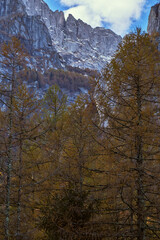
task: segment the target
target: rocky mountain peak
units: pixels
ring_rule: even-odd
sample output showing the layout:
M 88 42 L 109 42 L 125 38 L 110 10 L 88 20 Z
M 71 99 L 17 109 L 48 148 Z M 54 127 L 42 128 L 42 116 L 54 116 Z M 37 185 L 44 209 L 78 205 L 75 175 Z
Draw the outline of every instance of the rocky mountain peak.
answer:
M 160 3 L 155 5 L 151 8 L 151 9 L 148 21 L 148 26 L 147 30 L 149 34 L 152 34 L 154 32 L 160 32 Z
M 44 22 L 50 31 L 50 27 L 51 29 L 51 34 L 52 32 L 52 26 L 59 27 L 63 27 L 65 23 L 64 13 L 61 11 L 56 10 L 58 11 L 53 12 L 43 0 L 20 0 L 24 3 L 26 10 L 27 14 L 30 16 L 36 16 L 36 15 L 40 16 L 42 21 L 44 21 Z
M 27 46 L 29 46 L 33 55 L 36 48 L 36 54 L 38 54 L 38 46 L 42 50 L 43 48 L 43 56 L 45 51 L 50 55 L 49 51 L 56 53 L 60 60 L 58 66 L 64 67 L 70 65 L 74 67 L 96 69 L 100 70 L 112 56 L 122 38 L 110 30 L 98 27 L 93 29 L 91 26 L 79 19 L 77 20 L 70 14 L 66 20 L 62 11 L 58 11 L 53 12 L 43 0 L 0 0 L 0 31 L 6 31 L 6 34 L 19 36 Z M 8 28 L 5 28 L 6 22 L 4 22 L 4 16 L 7 23 Z M 0 39 L 4 40 L 6 38 L 2 35 Z M 52 65 L 51 61 L 49 65 Z

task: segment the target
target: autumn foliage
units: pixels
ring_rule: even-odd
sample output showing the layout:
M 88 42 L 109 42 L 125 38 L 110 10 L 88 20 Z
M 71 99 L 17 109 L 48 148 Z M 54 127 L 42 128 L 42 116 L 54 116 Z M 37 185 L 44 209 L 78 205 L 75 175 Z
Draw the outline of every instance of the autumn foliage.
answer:
M 51 69 L 43 74 L 33 69 L 29 69 L 27 62 L 27 54 L 18 39 L 12 38 L 10 42 L 3 44 L 1 49 L 0 96 L 1 103 L 0 114 L 0 201 L 0 239 L 13 240 L 151 240 L 160 238 L 160 166 L 159 162 L 160 152 L 159 144 L 160 132 L 160 70 L 159 66 L 160 58 L 156 43 L 146 34 L 137 29 L 135 33 L 125 36 L 110 63 L 107 63 L 100 76 L 87 69 L 83 70 L 68 67 L 68 71 Z M 63 92 L 63 88 L 75 91 L 82 87 L 88 90 L 88 94 L 78 96 L 74 103 L 68 104 L 67 97 Z M 39 99 L 34 92 L 29 89 L 28 84 L 36 80 L 41 88 L 47 84 L 51 86 L 46 92 L 43 98 Z M 89 84 L 90 76 L 93 84 Z

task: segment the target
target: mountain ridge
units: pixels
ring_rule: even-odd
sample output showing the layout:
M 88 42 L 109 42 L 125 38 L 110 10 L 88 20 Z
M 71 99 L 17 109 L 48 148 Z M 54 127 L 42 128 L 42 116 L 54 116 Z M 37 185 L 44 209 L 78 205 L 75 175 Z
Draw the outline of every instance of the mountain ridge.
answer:
M 33 51 L 32 50 L 33 55 L 38 55 L 38 47 L 49 55 L 53 53 L 56 65 L 52 60 L 48 60 L 48 67 L 51 66 L 58 68 L 64 68 L 69 65 L 74 67 L 95 69 L 100 71 L 113 54 L 122 38 L 111 30 L 99 27 L 93 28 L 79 19 L 77 20 L 71 15 L 65 20 L 63 11 L 57 11 L 53 12 L 43 0 L 13 0 L 1 0 L 0 5 L 0 23 L 6 20 L 9 26 L 9 16 L 15 17 L 12 21 L 11 26 L 7 33 L 11 35 L 17 35 L 25 40 L 24 42 L 30 41 L 37 42 L 35 50 L 35 44 L 31 44 Z M 0 29 L 1 32 L 5 30 L 2 23 Z M 6 39 L 5 37 L 1 37 L 1 41 Z M 24 33 L 28 31 L 28 35 Z M 19 17 L 19 22 L 16 21 Z

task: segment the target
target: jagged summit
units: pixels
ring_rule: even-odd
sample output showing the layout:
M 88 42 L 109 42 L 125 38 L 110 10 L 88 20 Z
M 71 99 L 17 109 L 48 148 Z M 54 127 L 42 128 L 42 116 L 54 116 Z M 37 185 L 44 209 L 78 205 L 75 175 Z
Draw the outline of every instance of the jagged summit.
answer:
M 10 35 L 17 35 L 23 39 L 25 44 L 29 47 L 33 55 L 38 54 L 38 48 L 43 52 L 43 56 L 48 54 L 54 56 L 54 61 L 50 59 L 47 65 L 53 65 L 53 63 L 57 62 L 57 67 L 63 67 L 70 65 L 75 67 L 97 69 L 101 69 L 111 57 L 122 38 L 110 30 L 98 27 L 97 28 L 93 28 L 79 19 L 77 20 L 70 14 L 66 20 L 62 11 L 58 11 L 53 12 L 43 0 L 0 0 L 0 30 Z M 1 34 L 0 39 L 4 41 L 5 37 Z M 8 27 L 6 29 L 6 21 Z
M 41 18 L 45 23 L 48 28 L 52 27 L 50 26 L 55 26 L 56 23 L 58 27 L 59 26 L 64 26 L 65 21 L 64 14 L 62 11 L 58 11 L 58 10 L 54 12 L 50 9 L 48 5 L 42 0 L 20 0 L 24 3 L 26 10 L 26 11 L 29 16 L 37 16 L 37 15 L 41 17 Z

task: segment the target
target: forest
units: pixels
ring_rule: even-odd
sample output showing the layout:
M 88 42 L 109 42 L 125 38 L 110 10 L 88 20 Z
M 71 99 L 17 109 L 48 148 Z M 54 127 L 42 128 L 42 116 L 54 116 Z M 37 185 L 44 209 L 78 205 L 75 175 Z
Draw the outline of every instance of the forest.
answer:
M 19 72 L 19 77 L 23 82 L 27 80 L 27 83 L 34 84 L 32 83 L 38 82 L 37 87 L 41 89 L 45 89 L 46 85 L 51 86 L 55 84 L 59 86 L 61 89 L 65 89 L 71 93 L 79 92 L 81 87 L 87 90 L 91 89 L 90 88 L 90 82 L 92 78 L 98 77 L 98 73 L 96 71 L 90 70 L 89 72 L 89 69 L 82 70 L 78 68 L 68 67 L 68 69 L 67 70 L 59 69 L 49 69 L 43 73 L 37 70 L 33 69 L 27 69 L 23 71 Z
M 88 93 L 79 95 L 74 103 L 68 104 L 67 97 L 61 89 L 63 82 L 69 84 L 68 78 L 64 79 L 64 71 L 51 69 L 46 73 L 46 79 L 50 79 L 52 83 L 42 99 L 37 98 L 36 91 L 30 91 L 27 86 L 36 71 L 28 69 L 27 54 L 21 42 L 14 36 L 9 42 L 2 44 L 0 51 L 0 184 L 0 239 L 9 240 L 149 240 L 160 239 L 160 102 L 160 54 L 157 47 L 156 36 L 150 36 L 138 29 L 133 33 L 126 35 L 123 39 L 112 59 L 102 71 L 100 75 L 94 75 L 87 70 L 89 76 L 93 76 L 89 88 L 82 74 L 80 80 L 83 86 L 88 89 Z M 70 67 L 68 70 L 70 75 L 74 78 L 76 74 L 83 73 L 77 69 L 77 73 Z M 53 75 L 58 77 L 56 81 L 52 82 Z

